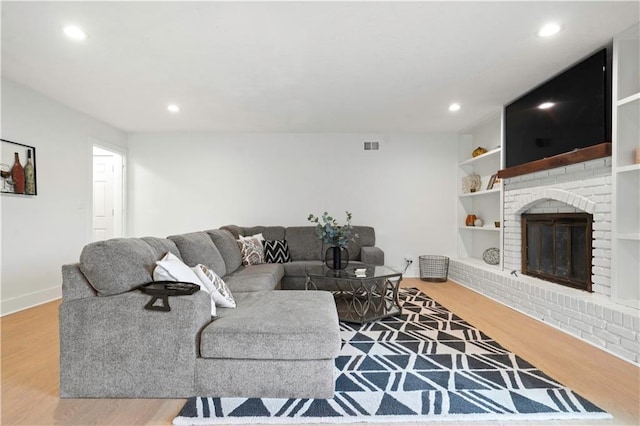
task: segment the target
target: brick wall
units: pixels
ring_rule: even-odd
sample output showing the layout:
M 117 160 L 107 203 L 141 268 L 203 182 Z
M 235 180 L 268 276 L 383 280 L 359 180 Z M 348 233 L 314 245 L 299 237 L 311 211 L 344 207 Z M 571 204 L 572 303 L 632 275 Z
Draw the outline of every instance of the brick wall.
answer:
M 533 213 L 562 213 L 585 212 L 593 214 L 593 236 L 592 289 L 595 293 L 611 296 L 611 193 L 612 189 L 611 166 L 611 158 L 609 157 L 512 178 L 504 180 L 504 204 L 503 219 L 504 257 L 503 264 L 506 271 L 521 271 L 521 214 L 526 212 Z
M 640 364 L 640 319 L 636 310 L 612 302 L 605 296 L 560 286 L 555 284 L 520 275 L 516 277 L 508 273 L 480 264 L 473 264 L 451 258 L 449 266 L 449 278 L 486 296 L 577 337 L 633 363 Z

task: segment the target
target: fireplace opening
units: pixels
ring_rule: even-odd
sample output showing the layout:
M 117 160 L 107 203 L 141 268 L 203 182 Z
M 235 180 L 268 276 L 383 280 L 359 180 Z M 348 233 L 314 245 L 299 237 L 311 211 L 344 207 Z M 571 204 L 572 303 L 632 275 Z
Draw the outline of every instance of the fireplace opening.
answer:
M 592 292 L 591 274 L 592 256 L 592 227 L 593 215 L 586 213 L 556 213 L 552 214 L 522 214 L 522 273 L 559 284 Z

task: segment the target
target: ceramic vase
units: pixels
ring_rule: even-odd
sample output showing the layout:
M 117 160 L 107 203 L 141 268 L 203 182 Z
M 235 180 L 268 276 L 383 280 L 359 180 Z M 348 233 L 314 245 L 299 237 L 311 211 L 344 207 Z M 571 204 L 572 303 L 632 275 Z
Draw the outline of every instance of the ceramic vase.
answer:
M 325 254 L 325 262 L 326 266 L 332 269 L 337 270 L 344 269 L 348 266 L 349 260 L 349 255 L 348 250 L 344 247 L 334 246 L 330 246 L 327 250 Z
M 466 218 L 465 223 L 466 226 L 474 226 L 477 217 L 473 214 L 469 214 Z

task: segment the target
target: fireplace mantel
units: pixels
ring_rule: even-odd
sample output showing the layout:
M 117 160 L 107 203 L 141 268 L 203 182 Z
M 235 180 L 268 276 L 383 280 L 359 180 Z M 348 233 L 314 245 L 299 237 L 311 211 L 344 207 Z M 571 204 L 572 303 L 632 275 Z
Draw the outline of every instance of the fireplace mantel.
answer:
M 601 158 L 611 156 L 611 151 L 612 144 L 607 142 L 585 148 L 577 149 L 573 151 L 531 162 L 501 170 L 497 173 L 499 178 L 510 178 L 522 175 L 551 169 Z

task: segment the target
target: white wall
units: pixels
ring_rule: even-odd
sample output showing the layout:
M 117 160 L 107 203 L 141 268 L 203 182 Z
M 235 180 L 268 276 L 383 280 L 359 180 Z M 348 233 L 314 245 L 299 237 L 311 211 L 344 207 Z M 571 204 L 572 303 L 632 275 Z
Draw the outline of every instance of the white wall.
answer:
M 71 109 L 13 82 L 2 79 L 2 138 L 36 147 L 37 186 L 38 196 L 28 197 L 6 194 L 0 195 L 1 211 L 1 252 L 0 311 L 2 315 L 59 297 L 61 293 L 61 264 L 77 262 L 82 248 L 90 240 L 91 214 L 91 139 L 100 141 L 126 149 L 126 134 L 112 127 Z
M 228 224 L 250 225 L 310 225 L 306 219 L 309 213 L 321 214 L 324 210 L 342 219 L 346 210 L 353 212 L 353 225 L 370 225 L 376 228 L 377 245 L 385 250 L 387 265 L 399 266 L 407 254 L 415 260 L 407 275 L 418 276 L 418 254 L 455 254 L 455 211 L 457 139 L 455 135 L 372 134 L 129 134 L 129 232 L 135 236 L 153 235 L 158 236 L 215 228 Z M 380 141 L 380 151 L 363 151 L 363 141 Z

